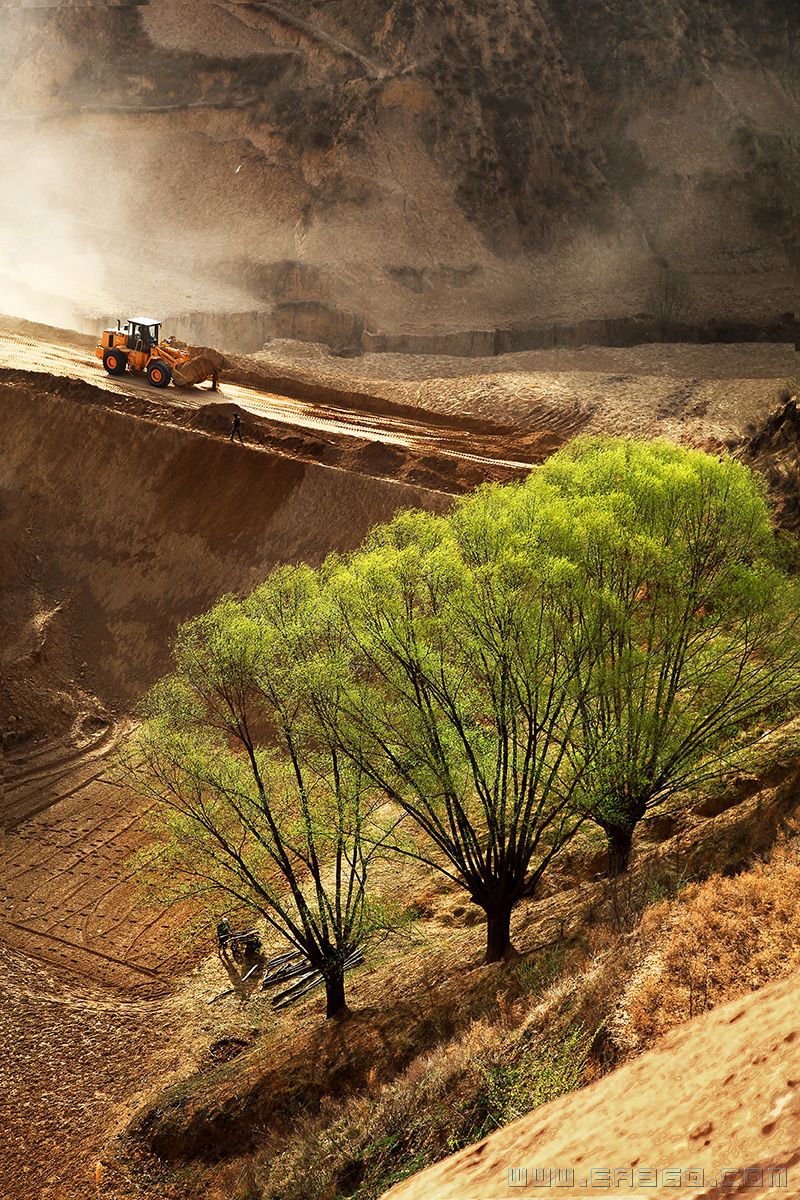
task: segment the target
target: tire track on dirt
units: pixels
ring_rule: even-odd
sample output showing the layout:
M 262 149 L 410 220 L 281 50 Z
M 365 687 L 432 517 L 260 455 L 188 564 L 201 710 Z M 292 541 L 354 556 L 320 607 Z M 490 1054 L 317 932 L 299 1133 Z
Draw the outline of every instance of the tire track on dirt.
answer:
M 137 889 L 137 871 L 130 858 L 148 839 L 142 823 L 153 804 L 142 804 L 120 788 L 104 780 L 107 760 L 132 724 L 123 719 L 78 742 L 63 738 L 13 755 L 14 784 L 5 815 L 8 826 L 0 937 L 14 950 L 76 976 L 118 989 L 142 986 L 142 976 L 161 991 L 170 986 L 160 973 L 163 961 L 177 957 L 168 938 L 174 921 L 164 910 L 148 908 Z M 102 972 L 97 969 L 98 960 L 108 965 Z
M 81 946 L 49 931 L 40 931 L 13 921 L 6 922 L 10 927 L 29 935 L 45 940 L 50 940 L 78 952 L 83 955 L 89 955 L 117 965 L 129 970 L 152 978 L 159 979 L 159 974 L 156 970 L 123 960 L 111 955 L 95 950 L 90 947 Z

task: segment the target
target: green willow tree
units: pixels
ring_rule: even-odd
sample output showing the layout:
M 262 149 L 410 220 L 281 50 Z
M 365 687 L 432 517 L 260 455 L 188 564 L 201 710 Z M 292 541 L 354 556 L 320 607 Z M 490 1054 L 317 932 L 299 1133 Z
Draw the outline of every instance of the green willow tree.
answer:
M 608 838 L 610 873 L 615 876 L 627 868 L 634 830 L 645 815 L 716 772 L 733 747 L 740 750 L 760 735 L 756 722 L 781 709 L 798 692 L 798 588 L 779 568 L 779 552 L 761 482 L 741 464 L 666 444 L 617 441 L 578 442 L 547 462 L 536 485 L 555 489 L 569 517 L 561 525 L 562 551 L 580 572 L 580 603 L 573 611 L 576 640 L 570 652 L 581 705 L 573 749 L 583 760 L 581 781 L 586 807 Z
M 242 907 L 258 913 L 324 975 L 328 1018 L 346 1012 L 344 975 L 347 959 L 370 938 L 386 916 L 367 896 L 368 870 L 381 845 L 374 788 L 360 769 L 336 746 L 336 689 L 324 674 L 326 728 L 313 719 L 313 661 L 322 635 L 317 577 L 308 567 L 279 569 L 244 602 L 225 597 L 208 613 L 182 626 L 175 646 L 176 672 L 156 686 L 145 701 L 145 720 L 125 752 L 125 778 L 135 789 L 156 801 L 157 869 L 168 897 L 199 899 L 210 907 Z
M 160 865 L 176 893 L 225 898 L 258 911 L 325 974 L 329 1016 L 344 1009 L 344 963 L 372 932 L 378 916 L 366 892 L 369 863 L 388 849 L 414 856 L 454 880 L 487 915 L 486 960 L 495 962 L 511 951 L 510 918 L 584 819 L 605 831 L 612 874 L 624 871 L 641 818 L 718 769 L 720 761 L 755 738 L 757 725 L 796 698 L 800 677 L 797 585 L 783 573 L 762 486 L 736 462 L 664 444 L 609 440 L 579 441 L 554 456 L 523 483 L 481 488 L 444 517 L 409 511 L 374 531 L 361 549 L 320 569 L 280 568 L 244 602 L 227 599 L 180 631 L 175 674 L 151 692 L 144 723 L 128 753 L 130 779 L 159 803 L 163 855 Z
M 407 816 L 424 836 L 393 845 L 432 866 L 462 887 L 487 917 L 486 961 L 497 961 L 510 952 L 510 918 L 516 903 L 533 894 L 545 869 L 583 819 L 575 801 L 581 774 L 571 766 L 570 740 L 582 714 L 583 696 L 574 681 L 574 665 L 580 654 L 577 636 L 564 637 L 564 598 L 573 586 L 574 569 L 526 537 L 499 537 L 495 516 L 499 494 L 482 494 L 456 521 L 408 511 L 374 532 L 363 550 L 326 568 L 326 590 L 339 614 L 348 657 L 340 662 L 335 735 L 352 763 Z

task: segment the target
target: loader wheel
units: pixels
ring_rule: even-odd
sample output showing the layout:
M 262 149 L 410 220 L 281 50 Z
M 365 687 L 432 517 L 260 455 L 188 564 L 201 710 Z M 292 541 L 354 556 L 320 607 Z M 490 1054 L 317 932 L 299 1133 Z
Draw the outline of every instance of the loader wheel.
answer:
M 162 388 L 168 386 L 172 377 L 172 373 L 169 367 L 161 360 L 155 360 L 150 362 L 147 368 L 147 377 L 149 382 L 152 386 Z
M 119 375 L 125 372 L 127 365 L 127 361 L 125 355 L 115 349 L 105 351 L 103 358 L 103 366 L 110 375 Z

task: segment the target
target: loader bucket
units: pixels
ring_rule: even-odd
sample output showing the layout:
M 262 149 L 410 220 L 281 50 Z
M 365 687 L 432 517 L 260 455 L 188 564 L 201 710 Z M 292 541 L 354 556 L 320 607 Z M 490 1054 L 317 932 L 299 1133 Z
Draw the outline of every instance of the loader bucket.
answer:
M 226 365 L 226 361 L 223 355 L 215 351 L 205 349 L 191 356 L 188 362 L 175 367 L 173 373 L 173 384 L 178 387 L 189 387 L 198 384 L 211 377 L 214 371 L 220 372 Z

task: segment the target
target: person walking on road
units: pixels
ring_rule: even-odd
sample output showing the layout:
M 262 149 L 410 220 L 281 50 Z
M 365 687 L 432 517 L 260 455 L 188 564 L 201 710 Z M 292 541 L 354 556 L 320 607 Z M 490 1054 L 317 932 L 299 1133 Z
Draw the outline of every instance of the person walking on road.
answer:
M 237 411 L 233 416 L 233 421 L 230 433 L 230 442 L 233 443 L 236 436 L 237 436 L 241 444 L 244 444 L 241 432 L 241 419 L 240 415 Z

